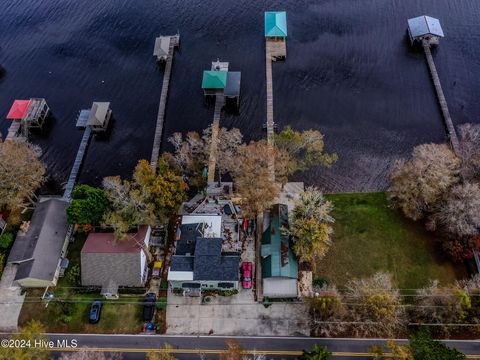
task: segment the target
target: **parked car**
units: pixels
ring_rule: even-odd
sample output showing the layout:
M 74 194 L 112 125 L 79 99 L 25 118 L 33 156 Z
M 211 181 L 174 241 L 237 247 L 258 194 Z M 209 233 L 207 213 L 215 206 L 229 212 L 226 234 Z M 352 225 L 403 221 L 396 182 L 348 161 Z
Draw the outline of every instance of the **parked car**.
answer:
M 147 293 L 145 297 L 143 303 L 143 312 L 142 317 L 144 322 L 150 322 L 152 319 L 154 315 L 155 309 L 156 295 L 153 293 Z
M 242 271 L 242 286 L 244 289 L 248 289 L 252 287 L 252 262 L 243 262 L 241 267 Z
M 98 300 L 96 300 L 91 303 L 89 315 L 89 322 L 93 324 L 97 323 L 100 319 L 101 312 L 102 306 L 102 302 Z

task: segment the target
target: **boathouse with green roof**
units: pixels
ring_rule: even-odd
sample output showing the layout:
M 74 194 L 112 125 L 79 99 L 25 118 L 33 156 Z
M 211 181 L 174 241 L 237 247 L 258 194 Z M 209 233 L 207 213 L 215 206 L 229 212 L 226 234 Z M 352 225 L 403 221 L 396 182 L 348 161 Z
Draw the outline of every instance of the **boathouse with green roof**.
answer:
M 287 36 L 287 32 L 286 11 L 269 11 L 265 13 L 265 38 L 274 38 L 278 40 L 284 40 Z
M 282 233 L 282 228 L 288 227 L 288 207 L 283 204 L 277 204 L 272 207 L 270 213 L 270 222 L 262 237 L 261 248 L 262 285 L 263 291 L 263 296 L 271 298 L 293 298 L 297 297 L 298 261 L 292 249 L 292 242 L 289 236 Z
M 240 92 L 241 72 L 235 71 L 229 71 L 229 62 L 221 62 L 218 60 L 213 62 L 212 63 L 211 70 L 206 70 L 203 72 L 202 87 L 205 96 L 221 96 L 227 99 L 235 99 L 238 107 Z

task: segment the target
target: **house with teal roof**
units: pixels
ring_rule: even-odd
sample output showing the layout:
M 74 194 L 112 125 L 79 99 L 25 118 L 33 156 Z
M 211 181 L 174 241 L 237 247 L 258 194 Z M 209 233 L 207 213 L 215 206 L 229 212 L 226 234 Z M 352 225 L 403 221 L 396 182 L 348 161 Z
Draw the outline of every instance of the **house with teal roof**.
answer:
M 270 38 L 275 38 L 279 40 L 284 40 L 287 36 L 287 32 L 286 11 L 270 11 L 265 13 L 265 37 Z
M 292 249 L 292 239 L 281 230 L 288 227 L 288 206 L 280 203 L 272 207 L 270 213 L 270 222 L 262 237 L 261 248 L 261 259 L 262 275 L 263 293 L 264 297 L 275 298 L 297 298 L 298 261 Z

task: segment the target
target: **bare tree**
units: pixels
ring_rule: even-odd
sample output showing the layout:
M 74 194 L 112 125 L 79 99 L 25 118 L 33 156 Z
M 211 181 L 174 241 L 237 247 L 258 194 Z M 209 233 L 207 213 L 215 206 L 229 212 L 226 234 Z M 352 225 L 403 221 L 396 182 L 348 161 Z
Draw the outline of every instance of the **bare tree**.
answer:
M 351 317 L 351 322 L 350 331 L 357 337 L 394 337 L 399 331 L 403 331 L 406 324 L 406 315 L 401 304 L 399 291 L 393 287 L 393 283 L 389 274 L 379 272 L 368 278 L 349 281 L 346 286 L 346 291 L 343 298 L 348 299 L 349 316 Z
M 390 175 L 391 181 L 391 186 L 389 190 L 389 196 L 393 203 L 403 211 L 406 216 L 414 220 L 422 218 L 431 208 L 435 203 L 439 202 L 450 187 L 459 181 L 460 161 L 445 144 L 424 144 L 415 147 L 410 160 L 400 160 L 396 162 Z
M 21 140 L 1 142 L 0 139 L 0 207 L 7 206 L 12 210 L 24 209 L 36 201 L 35 191 L 44 183 L 45 166 L 39 159 L 41 152 L 40 148 Z
M 305 300 L 309 308 L 311 328 L 315 336 L 320 336 L 329 337 L 341 335 L 346 331 L 347 309 L 343 302 L 342 296 L 341 295 L 335 286 L 328 286 L 326 285 L 319 288 L 314 288 L 314 296 Z
M 221 182 L 222 175 L 230 171 L 232 166 L 235 166 L 235 161 L 239 148 L 243 142 L 243 136 L 239 129 L 235 128 L 229 129 L 222 127 L 219 130 L 217 137 L 217 146 L 216 167 L 219 177 L 219 182 Z M 212 129 L 210 125 L 208 128 L 203 131 L 203 139 L 205 143 L 205 147 L 210 152 L 211 140 L 211 135 Z
M 433 230 L 440 228 L 451 235 L 460 237 L 469 236 L 474 236 L 479 234 L 480 222 L 480 186 L 475 183 L 464 182 L 465 183 L 453 186 L 448 193 L 443 201 L 440 202 L 433 207 L 433 213 L 429 218 L 428 224 L 428 229 Z
M 427 286 L 422 289 L 417 290 L 415 305 L 411 311 L 413 319 L 417 322 L 425 323 L 446 324 L 458 323 L 463 321 L 465 314 L 462 303 L 462 299 L 466 293 L 461 293 L 458 283 L 447 287 L 440 287 L 438 281 L 434 280 Z M 437 327 L 436 330 L 447 334 L 450 328 L 446 326 L 444 327 Z
M 281 190 L 281 182 L 286 181 L 289 158 L 288 154 L 284 151 L 274 147 L 271 153 L 266 140 L 251 141 L 248 145 L 240 145 L 235 161 L 230 167 L 230 172 L 233 178 L 238 192 L 242 198 L 243 207 L 242 211 L 249 216 L 255 216 L 271 206 L 273 202 L 277 197 Z M 268 158 L 273 155 L 275 158 L 275 170 L 276 176 L 274 181 L 271 180 L 268 165 Z
M 170 155 L 171 160 L 179 170 L 189 178 L 189 182 L 195 186 L 201 186 L 204 180 L 202 176 L 204 168 L 208 165 L 211 143 L 211 136 L 212 130 L 210 125 L 201 135 L 196 132 L 189 132 L 184 139 L 181 133 L 175 133 L 167 140 L 174 146 L 174 153 Z M 218 172 L 220 181 L 223 174 L 229 172 L 237 154 L 240 146 L 243 142 L 243 136 L 238 128 L 229 129 L 221 127 L 217 136 L 217 149 L 216 168 Z
M 475 178 L 478 178 L 480 170 L 480 125 L 467 123 L 459 126 L 460 144 L 460 156 L 462 160 L 461 171 L 462 175 L 465 180 L 471 180 Z

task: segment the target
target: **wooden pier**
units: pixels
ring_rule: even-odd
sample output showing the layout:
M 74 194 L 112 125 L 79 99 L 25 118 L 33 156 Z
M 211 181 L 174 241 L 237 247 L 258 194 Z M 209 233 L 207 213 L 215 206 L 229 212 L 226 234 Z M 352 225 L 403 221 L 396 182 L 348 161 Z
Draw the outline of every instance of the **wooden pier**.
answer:
M 78 174 L 81 165 L 91 136 L 92 128 L 89 126 L 87 126 L 84 131 L 83 137 L 79 146 L 75 160 L 68 179 L 63 196 L 64 200 L 70 201 L 72 193 Z
M 460 147 L 458 137 L 450 115 L 447 103 L 443 91 L 430 48 L 430 43 L 423 39 L 422 44 L 427 61 L 430 71 L 433 82 L 437 95 L 438 100 L 443 114 L 444 120 L 451 146 L 453 151 L 457 156 L 460 155 Z
M 151 159 L 150 163 L 153 170 L 156 172 L 162 138 L 166 104 L 173 60 L 174 50 L 179 44 L 180 37 L 178 34 L 170 37 L 170 42 L 168 52 L 166 59 L 164 75 L 160 99 L 156 125 L 152 152 Z
M 216 164 L 217 155 L 218 139 L 219 126 L 221 114 L 221 110 L 224 105 L 225 101 L 225 97 L 222 95 L 216 95 L 215 104 L 214 114 L 211 132 L 211 140 L 209 157 L 208 170 L 208 183 L 212 182 L 214 181 Z
M 272 61 L 286 57 L 286 46 L 285 41 L 276 41 L 268 39 L 266 41 L 266 83 L 267 105 L 267 115 L 266 119 L 267 137 L 268 146 L 270 154 L 268 165 L 271 180 L 275 181 L 275 161 L 273 153 L 275 130 L 275 126 L 273 114 L 273 86 L 272 65 Z

